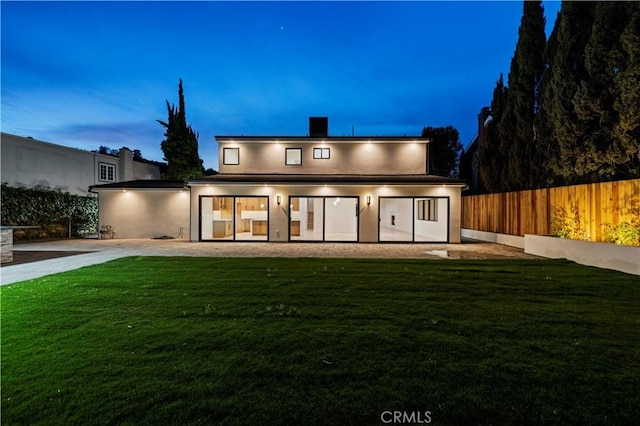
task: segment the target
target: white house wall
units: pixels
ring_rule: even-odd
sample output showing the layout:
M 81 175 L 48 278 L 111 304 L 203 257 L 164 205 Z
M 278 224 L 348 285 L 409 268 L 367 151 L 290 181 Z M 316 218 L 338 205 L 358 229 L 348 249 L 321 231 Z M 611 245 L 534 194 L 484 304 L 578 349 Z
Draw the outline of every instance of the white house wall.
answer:
M 378 197 L 398 197 L 403 196 L 414 197 L 449 197 L 449 230 L 448 239 L 450 243 L 460 243 L 461 188 L 457 186 L 434 185 L 430 186 L 410 186 L 390 185 L 386 186 L 366 185 L 300 185 L 230 184 L 224 185 L 216 184 L 191 186 L 191 200 L 190 239 L 198 242 L 200 225 L 199 210 L 200 196 L 265 196 L 269 198 L 269 240 L 284 242 L 288 241 L 289 222 L 288 217 L 288 201 L 290 196 L 304 196 L 345 197 L 354 196 L 359 197 L 359 242 L 378 242 Z M 367 206 L 366 201 L 366 196 L 371 196 L 371 205 Z M 277 195 L 281 195 L 281 204 L 277 205 Z
M 164 236 L 178 237 L 182 228 L 182 238 L 188 238 L 190 233 L 189 225 L 190 221 L 189 190 L 99 190 L 99 226 L 111 226 L 115 233 L 115 238 L 152 238 Z
M 243 141 L 242 143 L 224 142 L 219 142 L 219 158 L 223 160 L 223 148 L 239 148 L 239 165 L 227 165 L 220 161 L 219 172 L 239 174 L 252 173 L 313 174 L 367 174 L 376 175 L 384 171 L 384 174 L 427 174 L 427 143 L 373 142 L 350 143 L 332 141 L 324 144 L 308 142 L 283 142 L 273 143 Z M 302 165 L 285 165 L 285 153 L 287 148 L 302 148 Z M 330 148 L 330 159 L 313 159 L 313 148 Z
M 89 195 L 88 188 L 92 185 L 110 183 L 106 181 L 101 181 L 99 176 L 100 164 L 108 164 L 114 167 L 114 182 L 137 179 L 160 179 L 160 171 L 157 165 L 135 161 L 130 157 L 120 158 L 54 144 L 33 139 L 2 133 L 1 138 L 1 174 L 0 178 L 11 186 L 28 188 L 39 187 L 45 187 L 77 195 Z

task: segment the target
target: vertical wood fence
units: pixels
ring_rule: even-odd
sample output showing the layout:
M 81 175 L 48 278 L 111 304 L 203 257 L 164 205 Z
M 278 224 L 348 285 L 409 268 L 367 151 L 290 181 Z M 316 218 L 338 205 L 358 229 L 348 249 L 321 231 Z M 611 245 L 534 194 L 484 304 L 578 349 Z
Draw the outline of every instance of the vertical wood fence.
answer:
M 462 228 L 522 236 L 526 234 L 548 235 L 552 233 L 552 224 L 559 219 L 568 218 L 578 223 L 585 231 L 590 241 L 602 241 L 605 225 L 614 226 L 637 219 L 640 214 L 640 179 L 627 180 L 532 190 L 482 195 L 462 196 Z

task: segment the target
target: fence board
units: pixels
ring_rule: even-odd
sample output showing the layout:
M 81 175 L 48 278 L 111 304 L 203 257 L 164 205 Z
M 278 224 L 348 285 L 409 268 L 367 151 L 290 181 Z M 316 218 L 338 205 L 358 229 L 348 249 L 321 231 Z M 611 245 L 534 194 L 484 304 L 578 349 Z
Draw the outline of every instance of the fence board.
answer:
M 640 179 L 627 180 L 532 190 L 481 195 L 462 196 L 462 228 L 514 235 L 535 234 L 540 235 L 551 234 L 553 222 L 566 217 L 570 220 L 575 220 L 588 236 L 590 241 L 603 241 L 605 224 L 615 226 L 625 222 L 631 222 L 633 218 L 640 216 Z

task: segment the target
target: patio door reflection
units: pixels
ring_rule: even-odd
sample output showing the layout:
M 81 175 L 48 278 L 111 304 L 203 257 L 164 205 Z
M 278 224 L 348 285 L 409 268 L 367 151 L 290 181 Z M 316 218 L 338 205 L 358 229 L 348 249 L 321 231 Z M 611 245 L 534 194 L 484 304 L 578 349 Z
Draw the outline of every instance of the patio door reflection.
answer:
M 358 197 L 290 197 L 289 208 L 289 238 L 293 241 L 358 241 Z
M 200 224 L 201 240 L 206 241 L 232 240 L 251 241 L 268 241 L 268 197 L 244 197 L 222 196 L 202 196 L 200 200 L 201 218 Z
M 306 241 L 322 241 L 324 238 L 324 197 L 291 197 L 289 206 L 290 214 L 290 230 L 289 234 L 291 240 Z

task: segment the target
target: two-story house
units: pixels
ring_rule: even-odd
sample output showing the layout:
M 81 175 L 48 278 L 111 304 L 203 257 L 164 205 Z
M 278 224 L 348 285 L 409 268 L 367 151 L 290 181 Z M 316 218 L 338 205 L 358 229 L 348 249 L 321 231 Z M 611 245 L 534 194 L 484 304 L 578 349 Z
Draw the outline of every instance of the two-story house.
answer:
M 310 119 L 310 137 L 276 137 L 216 136 L 219 147 L 219 174 L 190 180 L 184 183 L 138 182 L 93 186 L 92 190 L 100 193 L 100 224 L 120 228 L 119 237 L 150 237 L 183 233 L 192 241 L 240 241 L 391 242 L 460 242 L 461 191 L 465 185 L 462 181 L 428 174 L 429 139 L 402 137 L 332 137 L 327 134 L 327 118 Z

